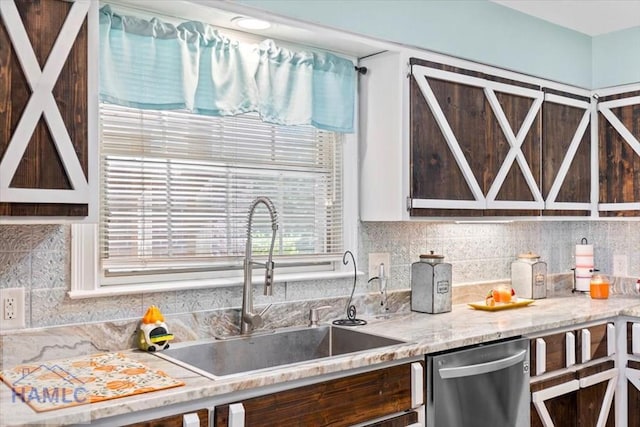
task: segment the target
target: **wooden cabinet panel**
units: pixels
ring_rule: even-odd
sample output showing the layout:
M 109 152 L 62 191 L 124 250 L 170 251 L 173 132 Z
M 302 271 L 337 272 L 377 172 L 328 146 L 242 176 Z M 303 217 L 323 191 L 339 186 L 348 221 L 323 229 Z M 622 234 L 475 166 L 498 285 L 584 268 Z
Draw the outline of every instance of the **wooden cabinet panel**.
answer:
M 483 216 L 538 215 L 543 206 L 540 190 L 541 182 L 541 117 L 540 106 L 542 94 L 538 87 L 498 78 L 482 73 L 411 58 L 412 74 L 410 81 L 410 114 L 411 198 L 430 206 L 411 208 L 411 216 Z M 438 201 L 454 201 L 441 210 L 437 205 Z M 508 135 L 521 135 L 522 140 L 510 141 Z M 514 201 L 531 203 L 516 207 Z M 462 207 L 460 201 L 468 202 Z
M 581 329 L 577 331 L 576 350 L 576 359 L 577 363 L 583 363 L 592 360 L 609 356 L 608 355 L 608 324 L 602 324 Z M 582 360 L 582 356 L 583 341 L 585 338 L 584 330 L 589 331 L 589 343 L 590 351 L 589 358 L 585 360 Z
M 614 361 L 607 361 L 602 363 L 577 370 L 568 372 L 540 381 L 532 382 L 531 387 L 532 396 L 531 413 L 531 427 L 545 426 L 542 415 L 535 406 L 535 395 L 541 392 L 552 391 L 542 403 L 550 418 L 555 426 L 595 426 L 602 410 L 607 410 L 606 426 L 614 427 L 615 414 L 612 395 L 608 398 L 606 393 L 609 382 L 609 378 L 592 380 L 594 375 L 609 371 L 609 377 L 617 375 L 617 371 L 612 371 L 615 366 Z M 583 386 L 582 382 L 590 381 Z
M 555 96 L 571 99 L 582 102 L 588 107 L 589 99 L 547 89 L 545 92 L 550 98 L 544 102 L 542 110 L 542 190 L 546 205 L 542 215 L 560 215 L 587 216 L 591 214 L 588 208 L 579 210 L 563 210 L 555 208 L 555 203 L 575 203 L 590 204 L 590 190 L 591 186 L 590 139 L 589 111 L 576 105 L 561 104 L 560 100 L 553 102 Z M 564 162 L 569 162 L 564 179 L 560 176 Z M 554 184 L 559 184 L 556 195 L 552 193 Z M 571 152 L 576 153 L 571 157 Z M 581 124 L 587 123 L 586 127 Z
M 577 426 L 578 412 L 577 400 L 578 390 L 573 390 L 561 394 L 545 401 L 544 404 L 555 426 L 561 426 L 566 427 Z M 575 372 L 569 372 L 546 380 L 536 382 L 531 384 L 531 393 L 537 392 L 568 383 L 577 379 Z M 531 404 L 531 427 L 543 427 L 544 423 L 533 402 Z
M 600 203 L 640 203 L 640 155 L 615 127 L 606 115 L 608 113 L 624 127 L 636 141 L 636 145 L 640 139 L 640 101 L 634 101 L 633 105 L 613 106 L 603 111 L 608 102 L 636 97 L 640 95 L 640 91 L 606 97 L 599 100 L 599 134 L 598 138 L 599 146 L 599 157 Z M 600 211 L 600 216 L 636 216 L 640 214 L 640 207 L 633 210 Z
M 183 416 L 187 414 L 186 412 L 185 414 L 181 414 L 143 422 L 138 423 L 130 424 L 124 427 L 183 427 Z M 200 421 L 200 427 L 208 427 L 208 412 L 207 408 L 192 412 L 197 415 Z
M 405 427 L 418 422 L 418 413 L 415 411 L 411 411 L 404 414 L 390 419 L 367 425 L 367 427 Z
M 57 110 L 54 115 L 59 115 L 70 140 L 86 182 L 88 174 L 88 59 L 88 32 L 86 16 L 51 92 Z M 54 142 L 61 137 L 52 135 L 51 126 L 42 114 L 37 123 L 10 183 L 4 184 L 16 189 L 61 189 L 68 190 L 74 188 Z M 0 19 L 0 91 L 0 159 L 6 160 L 5 155 L 12 139 L 28 107 L 33 91 L 9 36 L 9 27 Z M 42 70 L 49 59 L 53 46 L 74 3 L 60 0 L 35 0 L 7 2 L 7 6 L 14 3 L 28 36 L 39 66 Z M 39 203 L 40 199 L 34 196 L 33 204 L 30 199 L 20 203 L 0 201 L 0 216 L 88 216 L 88 203 Z M 39 84 L 37 76 L 31 76 L 32 84 Z M 22 56 L 27 56 L 31 53 L 23 48 Z M 11 21 L 16 27 L 19 22 Z
M 532 376 L 540 375 L 545 372 L 549 372 L 564 368 L 567 366 L 566 361 L 566 353 L 567 349 L 566 342 L 566 333 L 559 333 L 541 337 L 544 341 L 546 349 L 546 369 L 542 372 L 538 372 L 537 366 L 538 362 L 538 345 L 535 338 L 530 341 L 531 348 L 530 355 Z
M 605 394 L 610 381 L 603 381 L 590 386 L 580 388 L 577 393 L 577 409 L 579 426 L 596 426 L 600 413 L 607 404 L 611 404 L 608 414 L 605 426 L 610 427 L 615 427 L 615 411 L 613 397 L 611 402 L 607 402 Z M 614 361 L 608 361 L 597 365 L 582 369 L 577 372 L 578 379 L 585 378 L 614 368 Z
M 258 426 L 348 426 L 411 409 L 411 364 L 405 364 L 293 389 L 241 401 L 245 412 L 245 425 L 249 427 Z M 215 427 L 228 426 L 229 412 L 229 405 L 220 405 L 215 409 Z
M 410 160 L 411 197 L 418 199 L 462 200 L 471 201 L 476 200 L 453 154 L 441 129 L 418 84 L 415 75 L 410 80 Z M 477 181 L 481 183 L 483 179 L 482 173 L 485 161 L 489 161 L 496 153 L 487 151 L 486 133 L 477 131 L 486 127 L 486 101 L 482 89 L 454 82 L 429 78 L 428 82 L 441 110 L 458 142 L 463 153 Z M 481 215 L 481 211 L 466 209 L 430 209 L 411 209 L 411 215 L 444 216 L 458 216 Z M 412 59 L 412 64 L 422 65 L 455 71 L 460 70 L 434 63 Z M 473 76 L 479 77 L 480 73 L 472 73 Z

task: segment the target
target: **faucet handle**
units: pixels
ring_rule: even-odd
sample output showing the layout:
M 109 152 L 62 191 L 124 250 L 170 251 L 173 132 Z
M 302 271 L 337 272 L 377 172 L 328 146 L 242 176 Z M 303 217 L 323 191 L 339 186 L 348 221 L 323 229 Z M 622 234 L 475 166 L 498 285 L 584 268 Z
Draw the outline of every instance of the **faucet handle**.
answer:
M 325 306 L 321 306 L 314 308 L 310 309 L 309 318 L 310 321 L 309 326 L 314 327 L 318 326 L 319 316 L 319 310 L 328 309 L 333 307 L 329 305 L 323 305 Z

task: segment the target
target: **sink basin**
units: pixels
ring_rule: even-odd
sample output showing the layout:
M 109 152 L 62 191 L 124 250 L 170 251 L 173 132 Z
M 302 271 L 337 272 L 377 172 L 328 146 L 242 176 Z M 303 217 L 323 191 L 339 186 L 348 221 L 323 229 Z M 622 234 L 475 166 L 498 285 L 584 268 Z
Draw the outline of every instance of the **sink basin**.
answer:
M 176 344 L 156 355 L 189 368 L 194 368 L 217 377 L 241 373 L 345 354 L 403 343 L 397 340 L 338 327 L 325 325 L 312 328 L 285 329 L 266 334 L 220 340 L 210 340 Z

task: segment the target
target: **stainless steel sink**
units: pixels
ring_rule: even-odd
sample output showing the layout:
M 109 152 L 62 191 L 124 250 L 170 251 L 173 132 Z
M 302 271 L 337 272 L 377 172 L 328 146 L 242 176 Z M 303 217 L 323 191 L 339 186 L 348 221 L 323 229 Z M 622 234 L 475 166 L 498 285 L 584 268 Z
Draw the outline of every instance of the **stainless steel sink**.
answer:
M 176 344 L 156 355 L 189 368 L 194 367 L 203 372 L 218 377 L 296 363 L 404 343 L 401 341 L 365 333 L 352 329 L 324 325 L 320 327 L 278 330 L 267 334 L 221 340 L 210 340 Z

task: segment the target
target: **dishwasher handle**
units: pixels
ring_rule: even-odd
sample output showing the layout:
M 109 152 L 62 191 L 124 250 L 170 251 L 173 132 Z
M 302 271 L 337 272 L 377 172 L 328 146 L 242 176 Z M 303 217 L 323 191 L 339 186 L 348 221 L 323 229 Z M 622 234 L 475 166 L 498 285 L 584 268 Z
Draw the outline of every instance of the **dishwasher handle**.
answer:
M 527 350 L 522 350 L 522 351 L 514 355 L 505 358 L 483 363 L 458 367 L 437 369 L 441 378 L 446 379 L 456 378 L 480 375 L 496 371 L 510 367 L 525 360 L 527 352 Z

